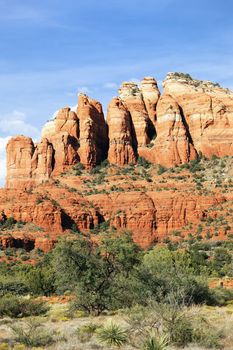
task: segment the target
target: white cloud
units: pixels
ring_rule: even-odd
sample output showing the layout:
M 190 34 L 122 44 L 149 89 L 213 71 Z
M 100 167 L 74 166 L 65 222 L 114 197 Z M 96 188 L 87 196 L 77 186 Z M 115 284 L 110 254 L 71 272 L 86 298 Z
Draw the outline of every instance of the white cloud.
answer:
M 5 182 L 6 170 L 6 149 L 5 151 L 6 145 L 11 136 L 6 136 L 8 137 L 0 137 L 0 187 L 4 186 Z
M 137 78 L 132 78 L 128 80 L 131 82 L 133 82 L 138 85 L 141 83 L 141 80 Z
M 57 116 L 59 112 L 59 109 L 57 110 L 52 114 L 52 118 L 50 119 L 55 119 Z M 74 105 L 70 107 L 71 111 L 72 111 L 76 112 L 78 105 L 76 105 L 78 104 Z
M 83 87 L 78 87 L 78 93 L 87 93 L 85 94 L 90 93 L 91 93 L 91 90 L 86 86 L 81 86 Z
M 0 116 L 1 123 L 0 124 L 0 132 L 7 134 L 11 133 L 12 135 L 21 134 L 32 137 L 32 138 L 37 140 L 39 138 L 40 134 L 39 130 L 34 126 L 27 122 L 27 119 L 25 113 L 15 110 L 13 112 Z
M 53 113 L 52 118 L 53 119 L 55 119 L 57 116 L 59 112 L 59 110 L 57 110 Z
M 72 109 L 70 110 L 76 112 L 78 105 L 77 104 L 76 105 L 69 107 Z
M 108 82 L 104 84 L 104 88 L 109 89 L 115 89 L 119 86 L 115 83 L 111 82 Z

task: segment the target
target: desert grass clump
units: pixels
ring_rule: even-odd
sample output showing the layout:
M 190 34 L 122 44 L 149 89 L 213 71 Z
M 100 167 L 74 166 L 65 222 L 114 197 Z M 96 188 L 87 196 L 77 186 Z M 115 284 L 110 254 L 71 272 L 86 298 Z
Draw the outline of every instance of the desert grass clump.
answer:
M 90 322 L 90 323 L 84 325 L 78 329 L 78 337 L 80 341 L 80 342 L 84 343 L 90 340 L 96 332 L 100 326 L 94 323 Z
M 11 328 L 15 336 L 15 341 L 26 346 L 30 347 L 34 347 L 47 346 L 52 344 L 55 340 L 54 335 L 44 329 L 44 325 L 39 321 L 34 318 L 30 318 L 26 323 L 24 323 L 16 325 L 12 325 Z

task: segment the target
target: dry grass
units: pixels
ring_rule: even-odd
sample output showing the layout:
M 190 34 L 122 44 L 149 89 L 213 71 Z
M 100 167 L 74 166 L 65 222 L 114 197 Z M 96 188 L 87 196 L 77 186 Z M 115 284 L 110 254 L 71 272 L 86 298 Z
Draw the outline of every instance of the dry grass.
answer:
M 89 317 L 79 317 L 71 318 L 67 317 L 67 306 L 65 305 L 53 304 L 47 317 L 40 317 L 39 319 L 49 332 L 56 334 L 57 341 L 52 345 L 39 349 L 54 350 L 88 350 L 109 349 L 109 347 L 100 344 L 94 333 L 80 336 L 79 330 L 87 325 L 94 324 L 100 326 L 111 320 L 115 323 L 119 324 L 124 327 L 127 327 L 126 317 L 119 314 L 109 316 Z M 217 330 L 222 330 L 225 337 L 222 342 L 225 350 L 233 350 L 233 305 L 229 305 L 225 307 L 209 307 L 205 306 L 201 307 L 194 307 L 189 309 L 189 313 L 195 317 L 196 314 L 203 316 L 207 319 L 210 325 L 214 325 Z M 14 336 L 10 327 L 13 324 L 18 324 L 23 322 L 24 320 L 20 321 L 7 319 L 2 319 L 0 322 L 0 350 L 1 348 L 1 343 L 8 343 L 9 347 L 6 350 L 14 349 Z M 192 345 L 184 348 L 184 350 L 204 350 L 205 348 Z M 133 350 L 134 348 L 130 346 L 123 346 L 123 349 L 128 350 Z M 178 350 L 174 347 L 169 347 L 168 350 Z

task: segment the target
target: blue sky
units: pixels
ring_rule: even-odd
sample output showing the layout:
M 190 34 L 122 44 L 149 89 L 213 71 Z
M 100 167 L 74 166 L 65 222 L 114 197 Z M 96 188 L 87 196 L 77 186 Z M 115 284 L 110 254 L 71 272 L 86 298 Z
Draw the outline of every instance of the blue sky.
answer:
M 47 121 L 58 108 L 68 105 L 72 106 L 76 104 L 78 92 L 83 91 L 102 102 L 105 109 L 112 96 L 117 95 L 117 88 L 122 81 L 140 79 L 147 75 L 153 75 L 160 83 L 168 71 L 179 71 L 186 72 L 197 78 L 216 81 L 229 88 L 233 88 L 233 2 L 229 0 L 189 0 L 80 0 L 0 0 L 0 184 L 2 184 L 5 173 L 4 167 L 5 157 L 4 149 L 7 139 L 14 134 L 26 134 L 38 139 L 42 125 Z

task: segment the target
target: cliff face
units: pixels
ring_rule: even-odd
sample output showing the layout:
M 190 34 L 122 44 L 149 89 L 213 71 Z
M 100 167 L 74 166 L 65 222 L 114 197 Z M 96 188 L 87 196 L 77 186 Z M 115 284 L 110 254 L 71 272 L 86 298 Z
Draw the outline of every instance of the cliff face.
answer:
M 157 108 L 157 118 L 156 127 L 157 137 L 152 149 L 141 149 L 141 155 L 144 156 L 153 163 L 162 164 L 168 167 L 172 167 L 176 164 L 184 164 L 196 158 L 197 154 L 193 144 L 178 104 L 171 95 L 163 94 L 158 103 Z
M 188 127 L 195 149 L 208 157 L 214 154 L 221 157 L 227 155 L 233 155 L 233 94 L 230 90 L 221 88 L 218 84 L 214 84 L 208 81 L 206 82 L 193 79 L 187 75 L 170 73 L 167 76 L 163 84 L 164 88 L 164 93 L 171 95 L 179 105 Z
M 32 165 L 31 163 L 35 148 L 34 144 L 31 138 L 22 136 L 18 136 L 13 138 L 8 142 L 6 150 L 7 154 L 7 171 L 6 188 L 24 188 L 26 182 L 30 186 L 32 183 Z
M 163 83 L 163 93 L 161 97 L 155 78 L 149 77 L 144 78 L 139 86 L 129 82 L 123 83 L 119 91 L 119 96 L 111 101 L 108 108 L 107 118 L 105 122 L 101 104 L 85 95 L 81 94 L 78 100 L 78 105 L 76 113 L 67 107 L 61 109 L 53 120 L 49 121 L 43 128 L 41 141 L 36 145 L 29 137 L 17 136 L 10 140 L 7 147 L 7 176 L 6 187 L 27 189 L 60 174 L 80 162 L 88 169 L 93 168 L 107 158 L 111 164 L 121 166 L 137 162 L 138 156 L 143 156 L 151 162 L 169 167 L 185 163 L 196 158 L 199 151 L 209 158 L 214 154 L 218 156 L 233 155 L 233 93 L 210 82 L 194 80 L 188 75 L 177 73 L 169 73 Z
M 107 126 L 104 117 L 101 104 L 85 95 L 81 94 L 79 95 L 77 113 L 79 118 L 80 124 L 80 147 L 79 149 L 80 161 L 86 168 L 91 168 L 101 163 L 105 159 L 107 158 L 108 147 L 108 143 Z
M 107 116 L 107 120 L 109 132 L 109 144 L 108 159 L 111 164 L 115 164 L 121 166 L 132 163 L 136 163 L 137 156 L 133 142 L 133 137 L 134 135 L 132 122 L 130 114 L 124 104 L 120 98 L 114 98 L 109 105 L 108 110 Z

